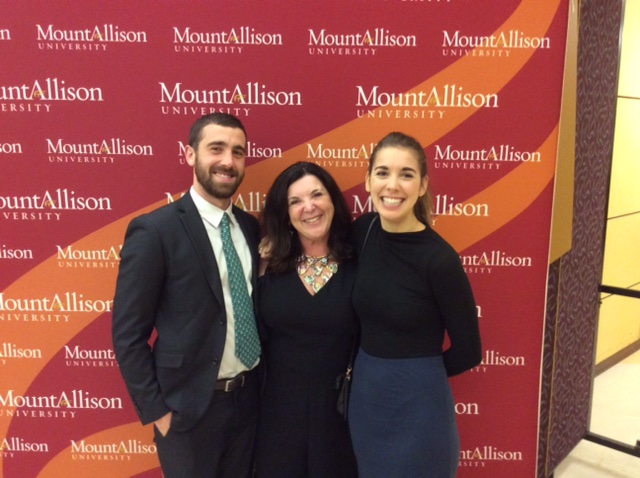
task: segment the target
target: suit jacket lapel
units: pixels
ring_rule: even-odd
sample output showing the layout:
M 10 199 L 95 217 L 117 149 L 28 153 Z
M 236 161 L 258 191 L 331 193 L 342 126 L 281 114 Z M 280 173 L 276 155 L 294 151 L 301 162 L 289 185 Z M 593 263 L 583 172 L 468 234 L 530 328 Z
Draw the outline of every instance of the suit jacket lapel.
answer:
M 181 220 L 192 243 L 199 260 L 198 266 L 202 267 L 210 287 L 213 293 L 220 304 L 224 305 L 224 300 L 219 270 L 213 252 L 210 241 L 200 215 L 188 191 L 178 202 L 178 207 L 181 212 Z

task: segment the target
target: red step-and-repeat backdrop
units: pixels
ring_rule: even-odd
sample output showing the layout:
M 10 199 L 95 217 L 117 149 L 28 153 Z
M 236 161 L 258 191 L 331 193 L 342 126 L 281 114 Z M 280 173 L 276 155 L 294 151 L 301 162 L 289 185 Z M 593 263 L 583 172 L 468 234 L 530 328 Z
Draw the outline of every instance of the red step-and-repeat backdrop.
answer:
M 396 129 L 416 136 L 426 148 L 435 202 L 435 228 L 458 249 L 476 294 L 485 350 L 481 366 L 452 380 L 461 435 L 460 478 L 534 478 L 536 473 L 541 358 L 550 229 L 569 0 L 315 1 L 106 1 L 60 2 L 25 0 L 0 4 L 0 476 L 8 478 L 85 476 L 98 477 L 160 477 L 151 428 L 140 426 L 114 360 L 110 332 L 112 302 L 125 226 L 134 216 L 176 199 L 189 187 L 193 173 L 183 158 L 188 130 L 195 118 L 216 110 L 236 114 L 250 133 L 246 178 L 234 202 L 257 215 L 273 178 L 287 165 L 300 160 L 315 161 L 337 177 L 355 217 L 372 209 L 363 182 L 371 149 L 384 134 Z

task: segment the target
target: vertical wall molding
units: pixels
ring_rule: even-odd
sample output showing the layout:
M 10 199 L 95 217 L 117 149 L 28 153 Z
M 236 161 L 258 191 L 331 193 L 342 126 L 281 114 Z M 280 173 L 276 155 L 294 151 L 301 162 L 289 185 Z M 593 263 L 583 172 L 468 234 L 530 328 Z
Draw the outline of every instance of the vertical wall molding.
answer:
M 585 0 L 579 3 L 580 19 L 578 56 L 575 190 L 572 250 L 550 265 L 543 363 L 538 478 L 547 478 L 583 437 L 588 428 L 589 421 L 599 301 L 598 289 L 602 276 L 607 197 L 612 156 L 616 106 L 619 56 L 619 39 L 623 0 Z

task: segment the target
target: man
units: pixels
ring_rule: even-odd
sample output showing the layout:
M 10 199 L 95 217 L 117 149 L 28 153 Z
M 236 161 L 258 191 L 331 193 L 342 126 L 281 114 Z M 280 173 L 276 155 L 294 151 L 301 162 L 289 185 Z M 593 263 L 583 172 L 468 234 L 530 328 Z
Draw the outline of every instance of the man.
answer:
M 228 477 L 241 478 L 251 475 L 253 446 L 258 410 L 258 380 L 256 369 L 260 352 L 250 294 L 256 287 L 258 260 L 259 225 L 254 217 L 232 205 L 231 198 L 244 178 L 246 147 L 246 132 L 241 122 L 232 115 L 217 113 L 199 118 L 192 126 L 185 158 L 193 170 L 193 186 L 179 200 L 133 220 L 127 230 L 122 250 L 113 311 L 113 338 L 115 354 L 134 405 L 143 424 L 154 423 L 155 440 L 162 469 L 166 478 Z M 148 343 L 155 329 L 157 336 L 152 347 Z M 228 251 L 232 240 L 235 252 Z

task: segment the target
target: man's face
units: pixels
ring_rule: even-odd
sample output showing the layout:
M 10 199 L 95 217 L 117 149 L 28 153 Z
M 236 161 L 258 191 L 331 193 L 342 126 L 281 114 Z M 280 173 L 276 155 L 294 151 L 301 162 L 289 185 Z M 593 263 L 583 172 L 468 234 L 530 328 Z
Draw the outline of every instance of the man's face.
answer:
M 202 130 L 202 137 L 195 151 L 190 145 L 186 149 L 186 157 L 188 164 L 194 168 L 194 187 L 196 192 L 213 204 L 223 209 L 228 207 L 230 199 L 236 191 L 243 180 L 245 172 L 246 140 L 245 134 L 241 129 L 221 126 L 214 124 L 209 124 Z

